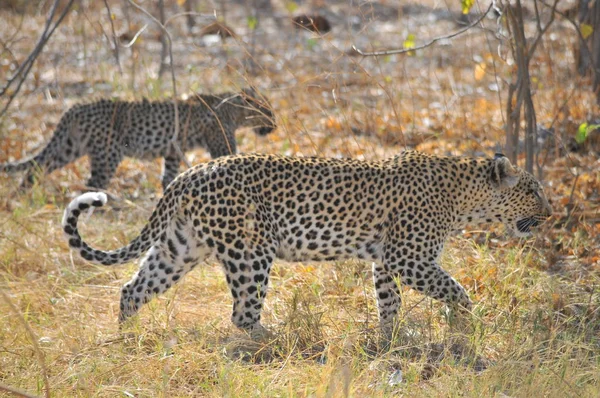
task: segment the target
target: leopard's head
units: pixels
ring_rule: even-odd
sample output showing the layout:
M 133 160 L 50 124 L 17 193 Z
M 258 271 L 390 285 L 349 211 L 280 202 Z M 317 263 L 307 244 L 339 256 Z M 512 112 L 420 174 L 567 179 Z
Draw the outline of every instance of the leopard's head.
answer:
M 245 125 L 254 129 L 255 133 L 261 136 L 265 136 L 271 132 L 276 128 L 275 117 L 271 105 L 265 96 L 261 95 L 252 88 L 245 88 L 241 93 L 242 105 L 246 111 L 245 120 Z
M 531 230 L 547 220 L 552 215 L 552 210 L 541 185 L 531 174 L 512 165 L 508 158 L 502 154 L 496 154 L 490 165 L 488 177 L 492 192 L 491 208 L 487 210 L 489 216 L 502 222 L 517 236 L 527 236 L 531 234 Z

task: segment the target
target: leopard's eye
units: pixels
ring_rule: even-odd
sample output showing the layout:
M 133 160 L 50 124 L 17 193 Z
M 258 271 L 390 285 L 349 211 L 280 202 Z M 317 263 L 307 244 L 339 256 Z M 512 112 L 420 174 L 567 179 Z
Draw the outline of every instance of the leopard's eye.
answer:
M 541 198 L 540 194 L 538 190 L 532 190 L 531 193 L 537 198 L 535 199 L 541 200 Z

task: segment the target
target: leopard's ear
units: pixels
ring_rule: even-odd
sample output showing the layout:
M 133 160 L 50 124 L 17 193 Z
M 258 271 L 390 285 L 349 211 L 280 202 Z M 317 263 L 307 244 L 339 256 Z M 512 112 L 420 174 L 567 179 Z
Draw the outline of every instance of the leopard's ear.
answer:
M 260 98 L 255 88 L 251 86 L 244 88 L 241 90 L 242 94 L 242 96 L 246 99 L 252 100 L 254 99 L 258 99 Z
M 518 184 L 520 176 L 518 170 L 513 166 L 508 158 L 502 154 L 497 153 L 492 162 L 490 181 L 493 186 L 501 190 L 514 187 Z

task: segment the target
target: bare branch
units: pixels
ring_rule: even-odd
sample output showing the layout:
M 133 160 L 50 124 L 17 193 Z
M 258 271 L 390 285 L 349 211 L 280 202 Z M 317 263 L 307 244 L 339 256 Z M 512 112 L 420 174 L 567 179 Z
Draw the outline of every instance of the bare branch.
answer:
M 131 41 L 126 44 L 121 45 L 126 48 L 130 48 L 136 42 L 139 37 L 149 25 L 146 24 L 137 32 L 136 33 L 131 40 Z
M 38 398 L 38 396 L 30 394 L 26 392 L 6 385 L 0 384 L 0 391 L 4 391 L 9 393 L 15 396 L 27 398 Z
M 586 43 L 586 39 L 585 39 L 577 22 L 576 22 L 570 17 L 564 13 L 547 3 L 543 0 L 537 0 L 547 8 L 552 8 L 553 12 L 561 16 L 569 22 L 574 28 L 577 34 L 580 41 L 581 46 L 584 50 L 586 56 L 592 59 L 592 55 L 590 50 Z M 590 68 L 593 73 L 595 78 L 600 75 L 600 71 L 594 65 Z
M 553 5 L 550 19 L 546 25 L 542 29 L 537 6 L 537 2 L 538 1 L 534 2 L 536 6 L 537 22 L 538 33 L 531 46 L 528 52 L 528 62 L 530 61 L 535 51 L 538 44 L 543 36 L 554 21 L 556 8 L 559 0 L 555 0 Z
M 24 15 L 22 15 L 19 21 L 19 23 L 13 34 L 9 38 L 5 39 L 0 38 L 0 44 L 5 48 L 0 54 L 4 53 L 5 51 L 9 54 L 12 59 L 11 63 L 15 66 L 15 70 L 19 68 L 19 64 L 17 60 L 10 47 L 14 42 L 15 37 L 20 33 L 23 23 L 24 19 Z
M 120 74 L 123 75 L 123 71 L 121 67 L 120 60 L 118 44 L 112 16 L 112 12 L 111 11 L 107 0 L 104 0 L 105 8 L 106 8 L 111 27 L 112 32 L 113 50 L 116 60 L 117 65 L 119 69 Z
M 67 14 L 75 0 L 70 0 L 65 7 L 55 24 L 50 28 L 57 7 L 60 1 L 59 0 L 55 0 L 43 32 L 36 46 L 32 52 L 15 73 L 8 81 L 4 88 L 0 92 L 0 97 L 4 95 L 11 86 L 14 81 L 19 77 L 18 85 L 10 95 L 7 102 L 0 113 L 0 118 L 4 115 L 12 102 L 20 90 L 25 80 L 35 61 L 43 49 L 48 40 Z
M 22 75 L 23 71 L 37 56 L 36 51 L 40 45 L 43 46 L 43 41 L 48 31 L 51 22 L 55 15 L 58 4 L 58 0 L 55 0 L 55 2 L 50 10 L 50 14 L 46 21 L 46 25 L 38 42 L 38 43 L 32 52 L 28 57 L 19 67 L 13 76 L 9 78 L 7 83 L 0 93 L 0 96 L 2 96 L 15 80 L 18 77 Z
M 178 99 L 175 73 L 173 63 L 172 46 L 172 42 L 170 34 L 164 25 L 151 14 L 132 0 L 128 0 L 130 4 L 150 18 L 155 23 L 159 26 L 167 40 L 172 83 L 173 96 L 174 114 L 175 121 L 174 126 L 174 133 L 171 139 L 171 143 L 178 155 L 185 164 L 187 168 L 191 167 L 177 141 L 179 133 L 179 124 L 178 105 L 177 103 Z M 161 60 L 162 65 L 163 60 Z
M 173 15 L 167 18 L 164 24 L 165 26 L 169 25 L 170 22 L 175 19 L 183 16 L 188 17 L 192 16 L 196 17 L 200 17 L 209 20 L 215 20 L 215 16 L 212 14 L 208 14 L 196 12 L 182 12 Z
M 361 50 L 353 45 L 352 49 L 362 56 L 381 56 L 397 54 L 401 54 L 409 52 L 423 49 L 429 47 L 439 41 L 453 38 L 458 36 L 464 33 L 475 26 L 481 22 L 492 8 L 494 3 L 492 1 L 486 10 L 477 19 L 468 25 L 461 29 L 451 34 L 437 37 L 432 39 L 428 42 L 422 45 L 410 48 L 397 49 L 380 51 L 370 52 L 366 52 Z

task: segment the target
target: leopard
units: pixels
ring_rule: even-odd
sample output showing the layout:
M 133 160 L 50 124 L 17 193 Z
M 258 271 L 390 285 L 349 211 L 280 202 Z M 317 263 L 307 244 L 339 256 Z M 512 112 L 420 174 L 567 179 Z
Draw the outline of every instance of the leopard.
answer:
M 160 157 L 164 159 L 161 179 L 163 191 L 178 174 L 185 152 L 198 147 L 205 147 L 213 158 L 237 153 L 237 147 L 234 132 L 241 127 L 253 127 L 257 136 L 265 136 L 276 128 L 273 110 L 268 100 L 251 87 L 236 93 L 229 92 L 218 94 L 195 94 L 184 100 L 176 100 L 176 107 L 172 100 L 158 101 L 123 101 L 104 99 L 71 107 L 61 118 L 47 145 L 36 155 L 19 161 L 0 164 L 0 172 L 9 173 L 26 172 L 23 186 L 27 187 L 33 184 L 36 169 L 48 173 L 63 167 L 85 155 L 89 156 L 91 174 L 86 187 L 105 190 L 124 157 L 143 159 L 152 159 Z M 177 110 L 179 128 L 175 136 L 175 110 Z
M 133 278 L 121 288 L 119 324 L 136 315 L 143 305 L 172 287 L 200 263 L 212 258 L 221 263 L 233 301 L 231 320 L 240 329 L 259 335 L 267 329 L 261 323 L 261 314 L 269 283 L 270 271 L 276 258 L 289 262 L 328 262 L 356 258 L 371 262 L 380 327 L 387 336 L 399 321 L 400 287 L 405 286 L 461 311 L 470 311 L 472 303 L 465 288 L 440 266 L 441 253 L 449 236 L 469 225 L 503 223 L 511 235 L 524 238 L 551 216 L 552 209 L 541 184 L 533 175 L 513 165 L 505 155 L 497 154 L 492 158 L 430 155 L 411 149 L 390 158 L 379 160 L 286 156 L 274 154 L 243 154 L 221 158 L 197 165 L 179 175 L 167 189 L 139 234 L 123 247 L 107 251 L 94 248 L 83 240 L 78 230 L 78 217 L 84 212 L 107 204 L 106 194 L 99 192 L 90 192 L 76 198 L 65 209 L 62 227 L 70 248 L 87 261 L 107 266 L 125 263 L 143 257 Z

